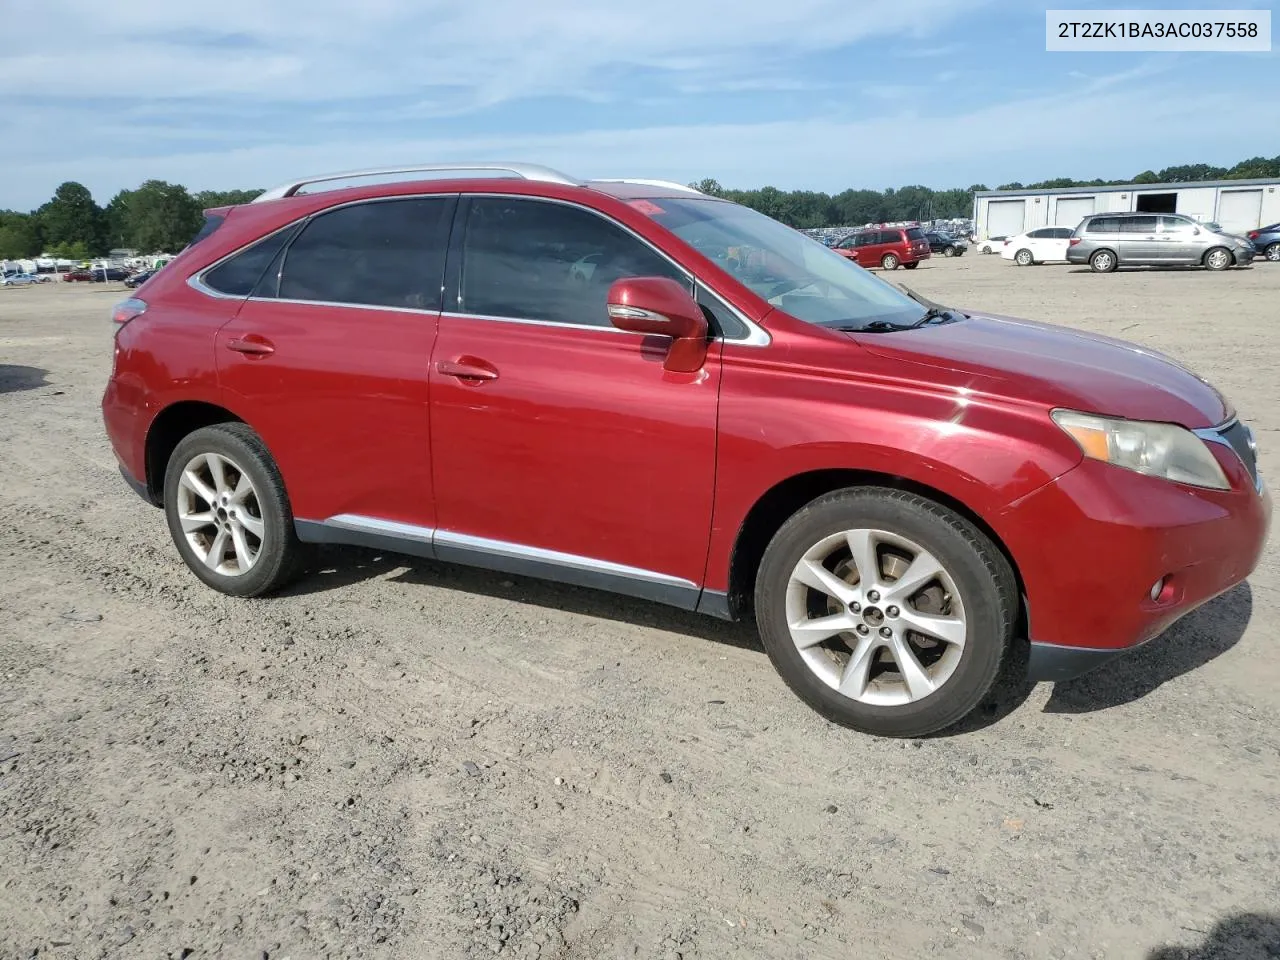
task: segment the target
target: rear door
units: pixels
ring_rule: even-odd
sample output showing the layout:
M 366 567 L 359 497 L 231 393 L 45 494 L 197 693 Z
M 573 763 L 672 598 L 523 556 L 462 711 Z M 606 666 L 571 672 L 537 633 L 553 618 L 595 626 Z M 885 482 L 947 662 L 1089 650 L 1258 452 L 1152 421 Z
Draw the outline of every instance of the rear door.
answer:
M 251 296 L 217 335 L 216 353 L 225 403 L 259 432 L 279 465 L 297 520 L 373 529 L 386 522 L 429 530 L 434 521 L 430 463 L 428 363 L 437 330 L 448 235 L 457 201 L 452 195 L 366 201 L 319 213 L 302 224 L 287 247 L 257 268 Z M 218 282 L 216 269 L 205 280 Z
M 441 558 L 577 582 L 693 608 L 704 576 L 714 487 L 720 344 L 713 344 L 704 368 L 692 375 L 667 372 L 662 363 L 669 340 L 621 332 L 609 323 L 605 297 L 612 282 L 622 276 L 666 276 L 693 287 L 687 274 L 619 223 L 581 205 L 519 196 L 477 196 L 462 200 L 451 261 L 448 298 L 431 364 L 433 466 L 437 509 L 436 554 Z M 590 273 L 573 267 L 590 258 Z

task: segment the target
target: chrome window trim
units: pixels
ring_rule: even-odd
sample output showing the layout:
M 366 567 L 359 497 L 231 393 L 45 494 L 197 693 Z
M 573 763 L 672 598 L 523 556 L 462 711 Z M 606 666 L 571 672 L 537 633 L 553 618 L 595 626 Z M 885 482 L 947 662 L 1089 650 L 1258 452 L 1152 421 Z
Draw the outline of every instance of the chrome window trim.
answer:
M 1225 447 L 1238 459 L 1248 472 L 1247 467 L 1239 453 L 1226 437 L 1225 433 L 1240 422 L 1238 416 L 1234 416 L 1214 427 L 1196 429 L 1191 431 L 1196 436 L 1206 442 L 1219 444 Z M 1265 486 L 1260 467 L 1256 461 L 1256 439 L 1252 429 L 1247 424 L 1243 424 L 1255 449 L 1254 487 L 1256 492 L 1260 493 L 1264 490 Z
M 480 191 L 461 194 L 466 198 L 476 197 L 506 199 L 511 198 L 557 204 L 583 210 L 619 228 L 643 244 L 672 266 L 695 286 L 700 283 L 714 294 L 714 290 L 707 284 L 661 249 L 631 228 L 612 217 L 587 205 L 570 200 L 521 194 L 492 193 Z M 753 321 L 721 295 L 715 294 L 745 326 L 748 332 L 747 336 L 732 338 L 717 337 L 713 339 L 750 346 L 768 346 L 773 340 L 765 329 Z M 485 319 L 499 320 L 508 319 L 514 322 L 529 323 L 541 323 L 578 329 L 597 329 L 593 326 L 553 321 L 537 321 L 520 318 L 509 318 L 485 314 Z M 454 316 L 479 316 L 458 310 L 445 311 Z M 461 300 L 461 286 L 457 295 Z
M 440 313 L 441 319 L 474 320 L 583 331 L 596 331 L 613 334 L 642 337 L 654 335 L 622 330 L 609 324 L 601 325 L 590 325 L 565 322 L 485 314 L 471 314 L 445 310 Z
M 424 544 L 470 550 L 478 553 L 540 563 L 560 568 L 599 573 L 666 586 L 698 590 L 698 584 L 680 577 L 595 558 L 536 547 L 355 514 L 340 514 L 319 522 L 319 526 L 371 534 Z
M 557 198 L 486 192 L 458 192 L 450 191 L 391 195 L 383 197 L 359 198 L 328 206 L 297 218 L 267 234 L 249 241 L 198 271 L 187 279 L 188 286 L 205 295 L 217 299 L 262 302 L 281 302 L 370 309 L 382 309 L 501 321 L 577 329 L 617 329 L 561 322 L 465 313 L 455 310 L 434 311 L 340 302 L 299 300 L 233 295 L 220 292 L 209 286 L 203 280 L 204 275 L 256 244 L 277 233 L 293 228 L 323 214 L 359 204 L 415 199 L 484 197 L 491 198 L 506 198 L 515 197 L 574 207 L 588 212 L 620 228 L 646 246 L 671 265 L 694 285 L 701 284 L 732 312 L 748 331 L 745 337 L 717 337 L 712 340 L 753 347 L 765 347 L 772 343 L 771 335 L 734 305 L 652 243 L 621 222 L 585 204 Z

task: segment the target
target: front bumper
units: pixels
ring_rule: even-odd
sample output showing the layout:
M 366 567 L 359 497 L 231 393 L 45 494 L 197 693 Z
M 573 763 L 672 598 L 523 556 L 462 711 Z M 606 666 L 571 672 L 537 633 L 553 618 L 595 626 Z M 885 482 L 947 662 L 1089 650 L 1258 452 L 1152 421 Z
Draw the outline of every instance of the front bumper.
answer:
M 997 527 L 1018 564 L 1026 595 L 1032 650 L 1029 674 L 1033 680 L 1060 680 L 1076 676 L 1159 635 L 1181 617 L 1242 582 L 1259 563 L 1273 512 L 1269 493 L 1256 488 L 1243 463 L 1231 448 L 1210 444 L 1233 487 L 1227 491 L 1205 490 L 1146 476 L 1087 459 L 1073 470 L 1010 506 L 1000 515 Z M 1150 596 L 1157 581 L 1164 583 L 1155 601 Z

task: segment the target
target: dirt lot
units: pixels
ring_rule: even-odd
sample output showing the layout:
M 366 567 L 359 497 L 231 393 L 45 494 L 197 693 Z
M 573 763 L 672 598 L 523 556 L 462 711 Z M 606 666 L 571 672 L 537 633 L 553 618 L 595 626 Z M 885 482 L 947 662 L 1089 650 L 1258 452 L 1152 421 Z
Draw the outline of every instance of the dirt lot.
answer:
M 1280 952 L 1280 566 L 1274 546 L 1250 582 L 1194 614 L 1139 653 L 1088 679 L 1009 693 L 965 730 L 919 742 L 878 741 L 828 725 L 785 690 L 747 629 L 593 592 L 360 552 L 331 552 L 327 568 L 284 596 L 257 602 L 232 601 L 207 590 L 182 568 L 159 511 L 144 506 L 120 481 L 96 409 L 109 366 L 111 285 L 0 290 L 0 955 L 21 957 L 452 958 L 794 958 L 1045 957 L 1264 958 Z M 1065 267 L 1021 268 L 973 254 L 893 275 L 941 302 L 1078 325 L 1157 346 L 1220 385 L 1258 432 L 1264 473 L 1280 477 L 1280 264 L 1239 271 L 1092 275 Z

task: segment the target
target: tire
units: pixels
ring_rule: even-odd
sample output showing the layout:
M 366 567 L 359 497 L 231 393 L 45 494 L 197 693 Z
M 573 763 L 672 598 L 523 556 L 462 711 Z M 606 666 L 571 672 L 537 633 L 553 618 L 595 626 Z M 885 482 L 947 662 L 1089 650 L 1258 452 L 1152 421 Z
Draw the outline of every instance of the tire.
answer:
M 884 270 L 892 270 L 897 268 L 900 262 L 898 257 L 891 253 L 886 253 L 881 260 L 881 265 Z
M 949 258 L 955 256 L 956 254 L 955 248 L 950 246 L 946 246 L 942 251 L 944 256 Z
M 1276 262 L 1280 262 L 1280 241 L 1269 244 L 1264 250 L 1265 260 Z
M 297 577 L 303 567 L 305 552 L 296 535 L 291 508 L 279 471 L 262 440 L 246 423 L 222 423 L 192 432 L 179 443 L 170 458 L 165 476 L 164 505 L 170 533 L 187 566 L 208 586 L 231 596 L 255 597 L 278 589 Z M 213 556 L 221 540 L 222 553 Z M 210 493 L 214 498 L 214 509 L 210 509 Z M 184 519 L 190 529 L 184 532 Z
M 1223 247 L 1215 247 L 1206 252 L 1202 261 L 1206 269 L 1213 271 L 1224 271 L 1234 264 L 1234 258 L 1230 251 Z
M 1008 561 L 988 537 L 966 519 L 928 499 L 896 489 L 866 487 L 839 490 L 811 502 L 786 521 L 769 544 L 758 572 L 755 601 L 757 623 L 764 647 L 776 669 L 794 693 L 830 721 L 867 733 L 891 737 L 920 737 L 955 724 L 971 712 L 991 690 L 1013 637 L 1018 609 L 1017 582 Z M 894 597 L 892 576 L 911 571 L 909 545 L 937 562 L 940 574 L 922 580 L 909 597 Z M 861 567 L 848 546 L 848 534 L 868 548 L 883 595 L 862 589 Z M 796 639 L 792 624 L 839 615 L 851 628 L 828 636 L 825 625 Z M 948 636 L 945 642 L 903 629 L 910 617 Z M 903 645 L 919 673 L 898 666 Z M 806 572 L 803 583 L 796 574 L 817 569 L 808 562 L 819 562 L 826 577 Z M 830 591 L 842 592 L 848 607 Z
M 1017 251 L 1014 257 L 1014 262 L 1018 265 L 1023 267 L 1033 265 L 1034 261 L 1033 254 L 1029 249 L 1024 248 Z
M 1103 273 L 1112 272 L 1116 270 L 1118 266 L 1118 258 L 1111 250 L 1097 250 L 1090 258 L 1089 263 L 1092 270 L 1096 273 Z
M 908 263 L 903 264 L 904 269 L 911 270 L 916 269 L 919 265 L 919 261 Z

